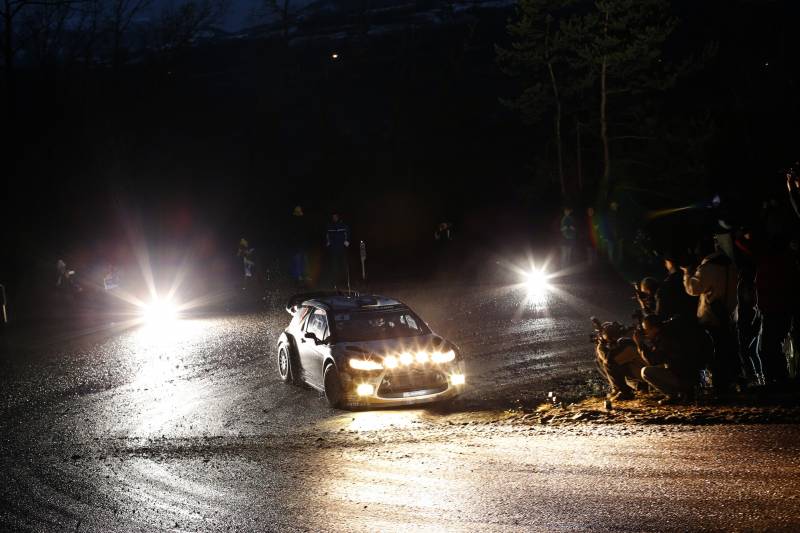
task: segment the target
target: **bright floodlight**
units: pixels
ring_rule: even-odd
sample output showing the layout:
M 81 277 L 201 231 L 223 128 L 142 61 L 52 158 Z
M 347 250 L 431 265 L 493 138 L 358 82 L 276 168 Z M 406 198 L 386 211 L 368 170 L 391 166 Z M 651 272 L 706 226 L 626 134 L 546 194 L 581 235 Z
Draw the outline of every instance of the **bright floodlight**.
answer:
M 146 305 L 142 308 L 142 318 L 149 324 L 159 325 L 171 322 L 177 319 L 178 315 L 178 310 L 176 305 L 170 301 L 156 298 L 150 304 Z
M 529 294 L 534 295 L 541 295 L 547 292 L 549 288 L 549 283 L 548 281 L 549 277 L 544 270 L 533 268 L 527 275 L 526 283 Z

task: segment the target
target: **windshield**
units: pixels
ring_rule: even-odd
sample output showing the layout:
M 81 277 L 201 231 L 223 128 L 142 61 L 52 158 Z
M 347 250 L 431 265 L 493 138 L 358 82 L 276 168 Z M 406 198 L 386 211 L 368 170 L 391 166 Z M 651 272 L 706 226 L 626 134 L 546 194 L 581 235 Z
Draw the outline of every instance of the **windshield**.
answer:
M 337 342 L 348 341 L 366 341 L 420 336 L 428 333 L 427 327 L 420 319 L 408 310 L 398 310 L 394 311 L 364 311 L 345 313 L 337 313 L 334 317 L 334 329 Z

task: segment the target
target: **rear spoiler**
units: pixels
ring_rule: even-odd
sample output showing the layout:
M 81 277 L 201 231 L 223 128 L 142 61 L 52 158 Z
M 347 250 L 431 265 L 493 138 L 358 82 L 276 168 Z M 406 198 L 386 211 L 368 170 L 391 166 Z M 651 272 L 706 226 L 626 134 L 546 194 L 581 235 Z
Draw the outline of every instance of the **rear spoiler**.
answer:
M 288 301 L 285 308 L 288 313 L 293 315 L 297 311 L 297 307 L 305 301 L 312 299 L 324 297 L 347 295 L 346 293 L 339 291 L 318 291 L 316 292 L 299 293 L 291 296 Z

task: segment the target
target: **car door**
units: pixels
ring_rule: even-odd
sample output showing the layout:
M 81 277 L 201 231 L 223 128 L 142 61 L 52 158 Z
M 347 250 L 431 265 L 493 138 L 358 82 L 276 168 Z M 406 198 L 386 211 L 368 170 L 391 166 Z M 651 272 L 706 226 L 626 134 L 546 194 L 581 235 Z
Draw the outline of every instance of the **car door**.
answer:
M 324 380 L 323 365 L 328 353 L 330 352 L 330 345 L 329 341 L 330 337 L 327 315 L 324 311 L 318 309 L 315 313 L 315 333 L 321 342 L 317 343 L 311 342 L 311 347 L 314 352 L 309 369 L 317 383 L 322 387 Z
M 320 353 L 317 347 L 317 341 L 313 338 L 307 338 L 305 334 L 312 333 L 319 340 L 325 339 L 327 326 L 327 322 L 324 311 L 316 309 L 308 318 L 303 329 L 303 334 L 300 339 L 299 349 L 299 353 L 305 381 L 315 386 L 322 387 L 322 382 Z

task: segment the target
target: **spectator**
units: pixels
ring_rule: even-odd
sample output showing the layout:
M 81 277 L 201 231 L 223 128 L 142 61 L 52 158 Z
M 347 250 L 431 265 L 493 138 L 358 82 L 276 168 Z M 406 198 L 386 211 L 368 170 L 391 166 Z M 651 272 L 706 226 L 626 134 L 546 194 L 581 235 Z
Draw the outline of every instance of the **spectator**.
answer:
M 243 264 L 243 274 L 242 289 L 245 290 L 252 284 L 255 266 L 255 249 L 250 247 L 249 243 L 246 238 L 240 238 L 239 247 L 237 252 L 237 256 L 242 258 Z
M 563 215 L 560 222 L 561 246 L 561 260 L 560 267 L 563 269 L 571 265 L 574 250 L 576 242 L 577 233 L 575 221 L 572 215 L 573 211 L 572 207 L 565 207 L 563 211 Z
M 453 239 L 452 229 L 453 229 L 452 223 L 448 222 L 442 222 L 438 224 L 434 234 L 435 241 L 441 246 L 443 246 L 451 242 Z
M 613 265 L 619 265 L 622 260 L 622 242 L 620 236 L 618 205 L 616 201 L 610 202 L 605 216 L 604 233 L 606 241 L 606 246 L 609 262 Z
M 695 321 L 697 312 L 697 298 L 687 294 L 683 284 L 683 276 L 674 255 L 670 254 L 664 258 L 664 266 L 668 273 L 666 278 L 662 281 L 655 294 L 655 313 L 666 320 L 678 316 L 691 321 Z
M 638 387 L 641 382 L 641 370 L 645 364 L 631 339 L 624 336 L 628 331 L 618 323 L 606 322 L 601 327 L 597 337 L 595 353 L 598 370 L 608 383 L 611 390 L 608 396 L 611 400 L 628 400 L 634 398 L 634 392 L 632 385 Z
M 307 252 L 309 244 L 309 230 L 306 217 L 301 206 L 299 205 L 294 208 L 291 219 L 291 270 L 292 278 L 299 287 L 308 281 L 308 267 Z
M 350 229 L 345 223 L 341 221 L 338 213 L 333 213 L 331 222 L 328 226 L 326 234 L 326 246 L 329 250 L 332 279 L 332 283 L 335 289 L 346 284 L 349 290 L 349 270 L 346 252 L 350 244 Z
M 699 371 L 703 366 L 711 349 L 710 342 L 702 330 L 684 319 L 678 317 L 665 321 L 657 315 L 647 315 L 642 322 L 642 329 L 635 332 L 633 338 L 639 353 L 645 364 L 641 371 L 641 378 L 665 396 L 659 403 L 670 403 L 693 398 L 695 385 L 699 382 Z
M 600 232 L 600 227 L 598 218 L 593 207 L 588 207 L 586 211 L 586 218 L 582 235 L 582 240 L 585 247 L 587 264 L 591 267 L 597 263 L 598 254 L 597 251 L 599 245 L 598 240 Z
M 634 286 L 637 300 L 642 311 L 646 314 L 655 314 L 656 312 L 657 303 L 656 296 L 660 286 L 659 282 L 654 278 L 650 277 L 646 277 L 641 280 L 638 286 Z
M 765 384 L 780 386 L 788 382 L 790 376 L 788 371 L 787 362 L 782 349 L 782 342 L 787 338 L 792 324 L 792 320 L 798 309 L 798 273 L 787 250 L 778 242 L 771 242 L 758 256 L 756 264 L 755 287 L 757 309 L 761 319 L 761 324 L 758 336 L 757 351 L 761 364 Z
M 750 380 L 756 383 L 763 383 L 763 372 L 760 359 L 757 353 L 757 331 L 759 327 L 759 321 L 756 313 L 755 288 L 756 257 L 752 233 L 750 229 L 745 228 L 738 232 L 734 241 L 736 262 L 739 273 L 737 288 L 736 332 L 737 336 L 739 356 Z
M 800 162 L 795 162 L 794 165 L 785 171 L 787 187 L 790 201 L 796 215 L 800 218 Z
M 711 333 L 715 346 L 715 356 L 712 368 L 714 385 L 718 392 L 724 391 L 740 372 L 735 341 L 733 330 L 733 318 L 737 303 L 737 293 L 738 271 L 729 257 L 720 250 L 714 250 L 704 241 L 701 251 L 707 254 L 693 273 L 686 267 L 682 267 L 684 287 L 688 295 L 699 297 L 697 316 L 699 323 Z

